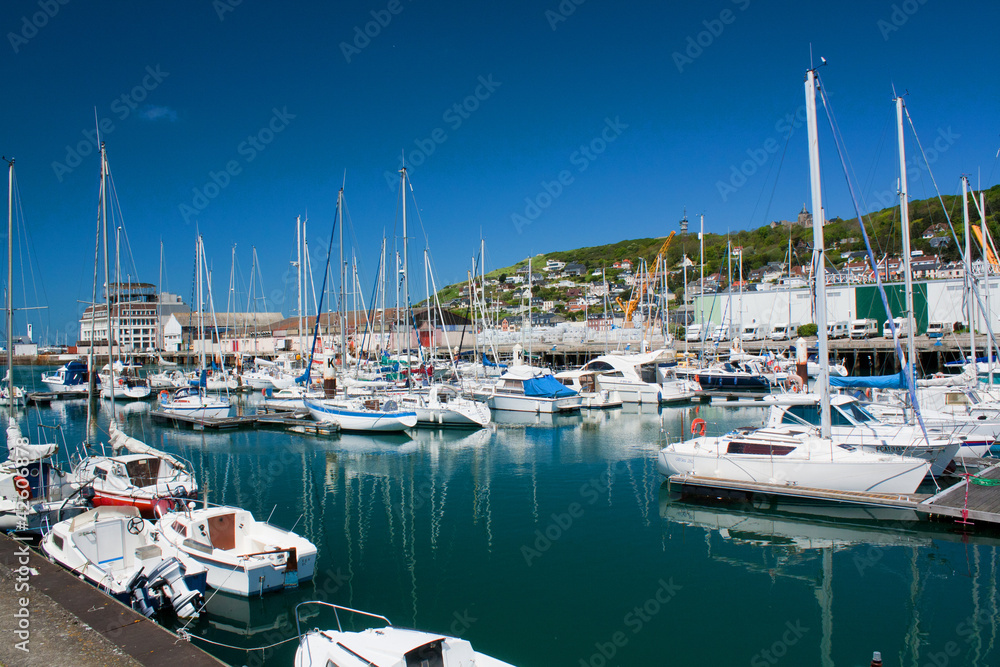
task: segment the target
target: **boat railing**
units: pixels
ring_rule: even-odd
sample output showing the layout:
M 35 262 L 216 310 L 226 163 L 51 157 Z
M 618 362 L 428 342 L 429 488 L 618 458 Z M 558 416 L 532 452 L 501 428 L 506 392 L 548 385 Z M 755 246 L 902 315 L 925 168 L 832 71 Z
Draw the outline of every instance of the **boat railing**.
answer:
M 337 625 L 338 632 L 343 632 L 339 611 L 344 611 L 384 621 L 387 626 L 393 626 L 390 620 L 384 616 L 318 600 L 300 602 L 295 608 L 295 615 L 297 635 L 301 639 L 302 635 L 299 609 L 308 605 L 314 605 L 327 607 L 333 609 Z

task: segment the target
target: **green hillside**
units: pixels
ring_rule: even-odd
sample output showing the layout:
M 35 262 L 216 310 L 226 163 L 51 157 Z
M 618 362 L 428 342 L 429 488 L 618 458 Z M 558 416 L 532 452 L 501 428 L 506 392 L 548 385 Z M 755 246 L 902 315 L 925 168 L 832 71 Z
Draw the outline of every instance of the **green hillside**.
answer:
M 785 262 L 791 241 L 793 265 L 807 265 L 811 258 L 812 228 L 793 225 L 766 225 L 756 229 L 734 232 L 729 235 L 705 233 L 705 275 L 721 272 L 723 285 L 727 282 L 727 240 L 734 247 L 743 247 L 743 276 L 771 262 Z M 533 272 L 541 272 L 547 259 L 585 264 L 589 274 L 574 281 L 584 283 L 601 279 L 590 275 L 594 269 L 607 268 L 608 282 L 614 281 L 620 272 L 609 269 L 618 260 L 629 259 L 634 263 L 643 258 L 652 265 L 665 237 L 625 240 L 605 245 L 548 252 L 532 258 Z M 911 250 L 921 250 L 927 255 L 938 255 L 943 262 L 959 259 L 959 250 L 953 242 L 936 250 L 922 236 L 928 227 L 940 223 L 948 225 L 940 200 L 935 198 L 910 202 Z M 900 216 L 898 206 L 881 210 L 866 216 L 866 227 L 876 255 L 898 255 L 901 249 Z M 848 220 L 833 217 L 823 229 L 829 260 L 836 266 L 842 266 L 841 253 L 864 250 L 863 238 L 856 218 Z M 667 262 L 673 271 L 679 266 L 684 253 L 697 264 L 699 250 L 696 223 L 693 219 L 686 235 L 677 234 L 667 252 Z M 1000 184 L 985 191 L 988 227 L 996 245 L 1000 245 Z M 960 242 L 965 242 L 961 208 L 961 196 L 944 196 L 943 201 Z M 529 264 L 526 258 L 519 263 L 489 272 L 488 278 L 507 277 Z M 462 285 L 450 285 L 439 292 L 439 297 L 444 303 L 459 295 Z M 679 271 L 669 278 L 671 290 L 681 291 L 683 281 Z M 534 295 L 558 300 L 558 291 L 536 289 Z M 974 224 L 978 224 L 978 215 L 970 200 L 970 214 Z M 974 259 L 980 256 L 978 249 L 973 249 Z M 689 272 L 689 280 L 697 278 L 696 273 Z M 950 231 L 939 235 L 950 236 Z

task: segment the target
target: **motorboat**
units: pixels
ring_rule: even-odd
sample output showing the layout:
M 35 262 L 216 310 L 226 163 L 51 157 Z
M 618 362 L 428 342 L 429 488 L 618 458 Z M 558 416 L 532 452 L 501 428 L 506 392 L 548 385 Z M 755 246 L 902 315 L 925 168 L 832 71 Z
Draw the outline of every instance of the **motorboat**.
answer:
M 763 373 L 755 370 L 748 370 L 737 363 L 722 362 L 699 368 L 677 366 L 676 371 L 678 376 L 690 379 L 699 384 L 703 391 L 710 392 L 769 392 L 772 384 Z
M 78 360 L 71 360 L 54 371 L 45 372 L 41 373 L 41 381 L 48 387 L 49 391 L 64 394 L 86 394 L 89 389 L 89 372 L 86 364 Z
M 49 558 L 123 603 L 150 617 L 169 609 L 181 618 L 197 617 L 203 601 L 208 570 L 198 565 L 183 563 L 179 558 L 166 556 L 153 539 L 155 528 L 151 522 L 143 519 L 135 507 L 100 507 L 55 524 L 41 541 L 41 548 Z
M 148 374 L 147 379 L 152 390 L 172 389 L 184 386 L 187 382 L 187 376 L 181 371 L 176 368 L 153 374 Z
M 589 409 L 599 409 L 619 407 L 624 404 L 617 390 L 602 388 L 598 386 L 599 373 L 595 371 L 581 370 L 571 370 L 554 374 L 556 379 L 564 385 L 577 392 L 581 398 L 581 407 Z
M 89 456 L 81 460 L 73 470 L 78 481 L 91 485 L 93 493 L 92 503 L 96 506 L 136 506 L 144 516 L 151 517 L 157 512 L 172 507 L 175 501 L 197 496 L 198 487 L 191 464 L 165 452 L 160 451 L 126 435 L 111 421 L 109 429 L 109 444 L 114 454 L 110 456 L 100 455 Z
M 931 462 L 931 475 L 940 476 L 953 469 L 952 462 L 962 445 L 962 441 L 947 433 L 930 429 L 926 439 L 919 426 L 898 425 L 881 422 L 863 407 L 855 398 L 844 395 L 831 396 L 830 402 L 832 435 L 840 442 L 845 442 L 864 451 L 904 455 L 925 459 Z M 799 425 L 820 426 L 819 396 L 814 394 L 800 395 L 812 401 L 793 404 L 772 404 L 764 426 Z
M 62 471 L 54 461 L 58 448 L 57 444 L 29 444 L 28 439 L 22 436 L 16 421 L 9 417 L 7 436 L 8 459 L 0 464 L 0 530 L 21 533 L 40 533 L 52 524 L 80 513 L 90 507 L 89 499 L 72 473 Z
M 657 361 L 663 351 L 659 350 L 653 352 L 630 354 L 615 354 L 601 355 L 584 365 L 581 370 L 599 373 L 597 380 L 599 388 L 616 391 L 624 403 L 655 404 L 661 403 L 663 392 L 659 384 L 657 374 Z M 693 392 L 685 401 L 694 396 Z
M 451 386 L 443 384 L 434 384 L 426 393 L 418 392 L 392 395 L 398 402 L 401 409 L 415 411 L 417 418 L 417 426 L 428 427 L 465 427 L 480 428 L 489 424 L 493 418 L 487 403 L 463 397 L 460 392 Z
M 156 543 L 168 554 L 176 556 L 188 567 L 202 566 L 208 569 L 207 582 L 209 587 L 237 595 L 250 596 L 295 586 L 312 578 L 315 570 L 317 551 L 315 545 L 305 538 L 265 522 L 256 520 L 250 512 L 241 508 L 225 506 L 208 506 L 199 508 L 189 507 L 163 514 L 157 525 Z
M 317 398 L 303 397 L 304 406 L 316 421 L 337 423 L 343 431 L 368 432 L 397 432 L 412 428 L 417 424 L 417 413 L 411 409 L 402 409 L 394 399 L 378 396 L 367 398 Z
M 486 400 L 491 410 L 498 410 L 537 413 L 554 413 L 580 410 L 583 399 L 573 390 L 559 382 L 550 370 L 526 365 L 515 365 L 508 368 L 495 382 L 484 385 L 472 393 L 480 400 Z
M 818 437 L 813 427 L 783 426 L 779 428 L 740 429 L 720 436 L 704 436 L 668 445 L 659 452 L 657 468 L 664 476 L 681 475 L 728 479 L 749 482 L 833 490 L 906 494 L 915 492 L 930 470 L 931 462 L 925 459 L 864 451 L 848 443 Z
M 510 664 L 475 651 L 467 640 L 445 635 L 395 627 L 386 617 L 325 602 L 309 601 L 296 606 L 296 625 L 300 641 L 294 659 L 294 667 L 370 667 L 374 665 L 388 667 L 511 667 Z M 320 605 L 336 610 L 336 629 L 321 630 L 317 628 L 303 634 L 300 621 L 300 609 L 308 605 Z M 376 621 L 378 626 L 359 631 L 343 631 L 339 612 L 361 615 Z

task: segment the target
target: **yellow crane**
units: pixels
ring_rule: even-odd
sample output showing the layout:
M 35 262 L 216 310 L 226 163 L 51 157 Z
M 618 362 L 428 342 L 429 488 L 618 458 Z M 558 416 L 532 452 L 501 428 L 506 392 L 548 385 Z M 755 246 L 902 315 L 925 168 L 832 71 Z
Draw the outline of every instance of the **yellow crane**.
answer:
M 666 253 L 676 232 L 671 231 L 659 250 L 656 257 L 653 270 L 646 275 L 636 275 L 636 284 L 633 290 L 632 296 L 627 304 L 623 303 L 620 297 L 615 298 L 617 303 L 624 313 L 625 322 L 631 322 L 634 313 L 640 302 L 643 293 L 647 290 L 649 285 L 654 281 L 661 267 L 666 271 Z

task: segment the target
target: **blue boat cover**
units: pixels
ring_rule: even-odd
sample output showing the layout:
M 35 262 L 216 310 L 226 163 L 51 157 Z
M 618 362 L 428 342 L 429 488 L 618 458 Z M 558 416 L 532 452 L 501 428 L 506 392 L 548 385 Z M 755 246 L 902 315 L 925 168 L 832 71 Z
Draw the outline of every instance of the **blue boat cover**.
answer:
M 869 388 L 892 389 L 907 389 L 907 384 L 905 370 L 897 374 L 880 376 L 850 377 L 842 377 L 830 376 L 830 383 L 831 387 L 846 387 Z
M 576 396 L 577 392 L 562 384 L 553 375 L 547 375 L 523 381 L 524 394 L 531 397 L 550 398 L 556 398 Z
M 207 372 L 203 368 L 200 378 L 197 380 L 189 380 L 189 386 L 207 388 Z
M 505 364 L 497 364 L 493 362 L 487 357 L 485 353 L 482 356 L 482 362 L 485 367 L 493 367 L 506 368 L 509 367 Z

